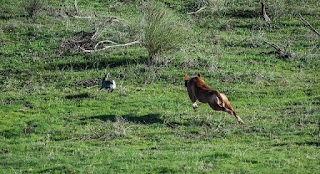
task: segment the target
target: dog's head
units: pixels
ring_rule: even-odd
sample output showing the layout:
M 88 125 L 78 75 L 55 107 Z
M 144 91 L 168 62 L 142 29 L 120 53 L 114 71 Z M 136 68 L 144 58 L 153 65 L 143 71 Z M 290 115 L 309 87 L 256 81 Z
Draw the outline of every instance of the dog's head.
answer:
M 188 82 L 190 78 L 189 77 L 186 72 L 185 74 L 185 87 L 187 87 Z M 202 80 L 201 77 L 200 72 L 198 72 L 197 76 L 193 76 L 191 77 L 196 77 Z
M 187 73 L 185 73 L 185 87 L 187 87 L 188 79 L 189 81 L 189 75 L 188 77 Z

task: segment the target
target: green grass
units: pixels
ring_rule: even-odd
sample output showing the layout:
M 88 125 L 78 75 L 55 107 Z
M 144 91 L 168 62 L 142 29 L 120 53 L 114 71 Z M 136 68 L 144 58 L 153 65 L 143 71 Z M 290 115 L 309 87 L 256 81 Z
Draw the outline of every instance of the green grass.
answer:
M 316 1 L 270 1 L 267 11 L 273 23 L 271 28 L 267 27 L 259 13 L 260 7 L 258 2 L 242 1 L 227 1 L 230 5 L 213 12 L 208 9 L 196 15 L 185 15 L 196 8 L 193 1 L 165 1 L 171 3 L 173 13 L 179 16 L 188 29 L 187 41 L 179 48 L 162 56 L 158 64 L 147 67 L 148 51 L 140 45 L 124 48 L 117 48 L 95 53 L 86 54 L 78 51 L 62 49 L 60 45 L 66 39 L 94 31 L 95 24 L 101 30 L 97 40 L 110 39 L 120 43 L 130 42 L 139 37 L 139 21 L 142 15 L 138 1 L 109 1 L 77 1 L 82 16 L 92 16 L 94 10 L 98 17 L 94 19 L 63 16 L 55 16 L 49 11 L 42 11 L 36 19 L 28 19 L 20 6 L 15 4 L 21 1 L 5 1 L 0 7 L 0 173 L 260 173 L 319 173 L 320 159 L 319 123 L 320 99 L 320 75 L 319 38 L 299 21 L 299 12 L 319 31 L 320 4 Z M 184 75 L 186 71 L 190 76 L 200 72 L 208 85 L 226 94 L 245 125 L 239 125 L 235 118 L 225 113 L 213 111 L 207 104 L 198 103 L 199 107 L 197 111 L 193 110 L 184 85 Z M 105 73 L 110 73 L 117 83 L 118 88 L 112 93 L 96 88 L 88 89 L 80 85 L 71 85 L 81 82 L 103 77 Z M 275 43 L 283 49 L 288 42 L 292 42 L 289 48 L 295 55 L 292 59 L 273 54 L 274 49 L 263 43 L 264 40 Z M 56 1 L 45 5 L 59 11 L 61 2 Z M 111 15 L 120 18 L 120 23 L 110 23 L 106 22 Z M 73 5 L 71 1 L 63 7 L 71 12 Z M 99 85 L 99 82 L 94 82 L 88 86 Z M 117 8 L 106 8 L 115 4 Z

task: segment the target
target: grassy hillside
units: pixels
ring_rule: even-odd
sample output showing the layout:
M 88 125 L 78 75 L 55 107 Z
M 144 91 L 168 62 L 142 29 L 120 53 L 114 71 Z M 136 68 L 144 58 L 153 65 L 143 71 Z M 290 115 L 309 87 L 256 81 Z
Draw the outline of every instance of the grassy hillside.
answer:
M 79 43 L 90 49 L 94 44 L 88 41 L 99 28 L 95 41 L 110 40 L 119 43 L 127 43 L 141 38 L 143 19 L 143 2 L 129 0 L 114 0 L 102 1 L 78 0 L 79 15 L 74 9 L 74 1 L 48 1 L 42 4 L 35 14 L 31 17 L 24 7 L 28 6 L 25 1 L 5 0 L 0 6 L 0 173 L 220 173 L 320 173 L 320 149 L 319 128 L 317 124 L 320 120 L 320 38 L 300 20 L 299 13 L 316 29 L 320 32 L 320 3 L 315 0 L 266 0 L 268 15 L 272 22 L 270 27 L 262 20 L 260 1 L 240 0 L 215 1 L 205 9 L 196 14 L 186 14 L 196 11 L 205 5 L 202 1 L 183 1 L 169 0 L 161 1 L 168 11 L 173 13 L 179 24 L 186 32 L 184 39 L 175 49 L 160 55 L 158 60 L 147 66 L 148 50 L 141 45 L 114 48 L 94 53 L 84 53 L 78 49 Z M 184 72 L 192 75 L 201 72 L 203 78 L 209 86 L 226 94 L 234 108 L 246 124 L 240 126 L 234 117 L 225 113 L 214 111 L 206 104 L 198 103 L 199 109 L 194 112 L 184 85 Z M 100 79 L 108 72 L 116 82 L 118 87 L 112 94 L 105 90 L 99 91 Z M 293 53 L 293 57 L 280 56 L 265 41 L 276 44 L 284 50 Z

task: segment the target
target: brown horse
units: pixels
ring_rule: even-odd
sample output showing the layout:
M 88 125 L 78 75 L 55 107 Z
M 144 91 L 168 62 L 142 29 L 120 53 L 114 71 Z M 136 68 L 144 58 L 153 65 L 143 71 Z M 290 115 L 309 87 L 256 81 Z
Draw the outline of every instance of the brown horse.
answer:
M 242 120 L 237 114 L 232 107 L 228 99 L 224 94 L 212 89 L 207 85 L 205 83 L 200 76 L 200 73 L 196 76 L 189 77 L 186 72 L 185 74 L 185 85 L 187 88 L 188 94 L 192 103 L 193 108 L 196 110 L 198 107 L 196 101 L 197 100 L 201 102 L 202 103 L 208 103 L 213 110 L 220 111 L 224 111 L 229 113 L 230 114 L 235 116 L 240 124 L 245 124 Z

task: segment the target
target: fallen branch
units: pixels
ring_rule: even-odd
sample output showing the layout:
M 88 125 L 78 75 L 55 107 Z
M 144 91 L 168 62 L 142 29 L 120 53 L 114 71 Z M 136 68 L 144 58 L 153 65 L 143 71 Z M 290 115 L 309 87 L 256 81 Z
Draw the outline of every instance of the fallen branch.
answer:
M 78 48 L 80 49 L 84 52 L 87 52 L 88 53 L 102 51 L 110 48 L 119 47 L 124 47 L 133 45 L 137 44 L 141 44 L 141 40 L 140 42 L 139 40 L 123 44 L 118 44 L 112 41 L 108 40 L 103 40 L 105 41 L 100 41 L 95 45 L 93 50 L 88 50 L 81 47 Z M 99 49 L 97 49 L 98 45 L 102 44 L 103 43 L 110 43 L 115 44 L 117 45 L 104 46 L 103 48 Z
M 96 85 L 87 87 L 85 88 L 89 89 L 94 88 L 99 86 L 101 85 Z
M 277 51 L 275 52 L 285 57 L 293 57 L 293 53 L 290 53 L 292 52 L 286 50 L 289 46 L 289 45 L 288 43 L 285 49 L 285 51 L 284 51 L 277 45 L 273 43 L 267 42 L 269 41 L 265 41 L 263 42 L 269 45 L 275 49 Z
M 194 12 L 192 12 L 186 13 L 190 15 L 191 14 L 196 14 L 205 9 L 207 6 L 204 6 L 202 7 L 196 11 Z
M 313 28 L 309 22 L 303 18 L 301 14 L 299 13 L 300 18 L 304 23 L 308 25 L 309 29 L 315 33 L 319 36 L 320 36 L 320 33 L 314 28 Z
M 99 28 L 95 28 L 95 32 L 90 39 L 92 40 L 96 40 L 98 34 Z
M 118 43 L 108 40 L 103 40 L 105 41 L 100 41 L 94 46 L 94 50 L 97 50 L 97 48 L 100 44 L 109 43 L 113 44 L 117 44 Z
M 278 54 L 283 54 L 283 52 L 279 46 L 275 44 L 265 41 L 264 42 L 269 45 L 275 49 L 276 49 L 276 50 Z

